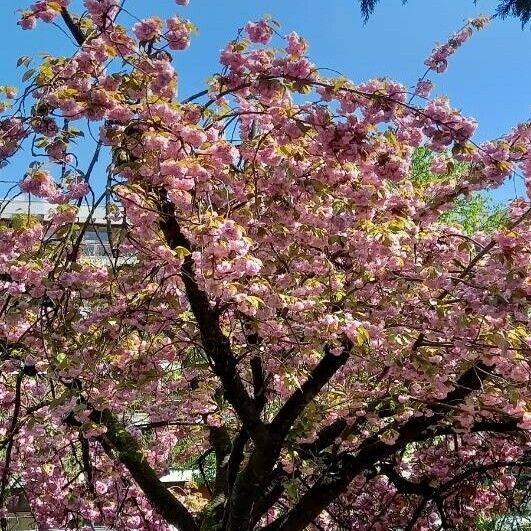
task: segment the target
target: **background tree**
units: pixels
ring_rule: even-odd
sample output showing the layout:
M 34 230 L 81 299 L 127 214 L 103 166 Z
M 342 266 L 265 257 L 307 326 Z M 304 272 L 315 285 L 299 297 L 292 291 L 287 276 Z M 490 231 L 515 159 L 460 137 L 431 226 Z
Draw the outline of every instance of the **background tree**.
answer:
M 482 232 L 489 233 L 506 225 L 509 221 L 507 209 L 501 204 L 495 204 L 489 195 L 477 192 L 467 197 L 457 198 L 452 208 L 441 215 L 441 221 L 451 224 L 457 224 L 466 234 L 471 235 Z M 442 178 L 439 173 L 434 173 L 432 166 L 438 165 L 437 160 L 431 150 L 422 146 L 414 151 L 411 164 L 410 177 L 415 183 L 433 183 Z M 471 168 L 469 164 L 450 158 L 444 163 L 447 170 L 443 178 L 451 177 L 458 180 L 465 178 Z
M 524 27 L 531 18 L 531 0 L 500 0 L 497 6 L 495 14 L 503 18 L 512 17 L 519 18 Z M 359 0 L 363 17 L 366 21 L 373 12 L 379 0 Z M 404 4 L 408 0 L 404 0 Z M 474 0 L 476 4 L 478 0 Z
M 22 27 L 62 20 L 77 44 L 71 55 L 45 57 L 22 76 L 28 85 L 20 97 L 3 88 L 0 157 L 5 164 L 23 148 L 31 160 L 17 190 L 57 205 L 45 221 L 29 216 L 2 227 L 0 245 L 1 302 L 0 441 L 0 523 L 4 530 L 15 489 L 22 489 L 41 528 L 108 526 L 119 529 L 198 530 L 409 529 L 474 528 L 479 520 L 504 512 L 524 499 L 527 489 L 519 479 L 530 468 L 530 340 L 529 329 L 531 206 L 524 198 L 508 205 L 504 221 L 481 231 L 468 230 L 457 212 L 462 199 L 501 184 L 516 171 L 522 171 L 529 187 L 531 126 L 521 123 L 501 139 L 476 145 L 472 139 L 476 123 L 453 109 L 446 98 L 429 99 L 431 84 L 424 77 L 413 90 L 383 78 L 357 85 L 344 78 L 324 78 L 307 57 L 307 42 L 294 32 L 282 37 L 274 20 L 252 22 L 221 51 L 221 70 L 203 91 L 183 100 L 177 99 L 173 53 L 188 47 L 195 26 L 182 16 L 136 20 L 118 0 L 85 0 L 85 12 L 74 16 L 64 1 L 39 1 L 21 15 Z M 84 234 L 96 221 L 79 222 L 79 206 L 106 206 L 107 261 L 92 261 L 80 253 Z M 204 499 L 191 489 L 175 494 L 158 479 L 170 467 L 194 465 L 210 491 Z M 437 72 L 445 70 L 448 58 L 486 19 L 472 21 L 432 54 L 426 63 Z M 106 151 L 110 161 L 103 193 L 97 197 L 96 161 Z M 93 159 L 85 166 L 79 161 L 93 138 Z

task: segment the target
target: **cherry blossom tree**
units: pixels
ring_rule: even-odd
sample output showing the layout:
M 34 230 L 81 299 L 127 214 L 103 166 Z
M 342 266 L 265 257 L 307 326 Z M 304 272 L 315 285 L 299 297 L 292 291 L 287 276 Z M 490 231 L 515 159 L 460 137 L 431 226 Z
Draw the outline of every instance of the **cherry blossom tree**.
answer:
M 296 33 L 283 34 L 274 20 L 250 22 L 221 52 L 221 69 L 201 92 L 179 100 L 173 55 L 189 46 L 195 27 L 185 16 L 185 0 L 174 17 L 138 20 L 117 0 L 84 0 L 84 12 L 75 13 L 67 0 L 39 0 L 21 14 L 20 26 L 28 30 L 43 22 L 62 24 L 76 43 L 71 55 L 65 38 L 65 56 L 45 56 L 36 67 L 21 57 L 26 88 L 19 96 L 4 86 L 1 99 L 0 155 L 3 165 L 21 155 L 30 159 L 18 191 L 50 203 L 51 215 L 43 220 L 28 215 L 0 228 L 1 313 L 0 520 L 3 529 L 17 493 L 22 491 L 41 530 L 62 527 L 90 530 L 97 524 L 125 530 L 283 530 L 324 529 L 399 530 L 474 529 L 477 523 L 519 504 L 528 490 L 522 479 L 531 466 L 530 301 L 531 206 L 528 198 L 512 202 L 502 222 L 488 231 L 467 231 L 451 211 L 464 197 L 498 186 L 514 174 L 523 175 L 531 191 L 530 124 L 518 124 L 502 138 L 478 144 L 473 140 L 476 121 L 457 112 L 444 97 L 430 98 L 432 74 L 446 70 L 448 57 L 488 20 L 473 20 L 427 58 L 428 73 L 413 89 L 384 78 L 356 84 L 343 77 L 327 78 L 309 61 L 306 41 Z M 81 253 L 84 234 L 92 223 L 76 220 L 81 206 L 106 208 L 108 259 L 95 262 Z M 159 478 L 172 467 L 195 469 L 209 495 L 190 486 L 172 492 Z M 414 165 L 420 149 L 430 154 L 430 179 L 418 178 Z M 93 159 L 84 167 L 79 147 L 83 131 L 82 150 L 94 139 Z M 110 154 L 106 177 L 96 173 L 104 153 Z

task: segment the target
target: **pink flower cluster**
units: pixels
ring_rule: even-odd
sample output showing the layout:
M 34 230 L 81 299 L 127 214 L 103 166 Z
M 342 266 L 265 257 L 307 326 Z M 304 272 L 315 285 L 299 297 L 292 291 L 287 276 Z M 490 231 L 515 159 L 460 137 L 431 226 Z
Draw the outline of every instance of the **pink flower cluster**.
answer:
M 288 54 L 298 57 L 302 57 L 306 55 L 308 48 L 308 44 L 306 40 L 295 32 L 291 32 L 286 36 L 287 44 L 286 50 Z
M 3 165 L 5 161 L 17 151 L 20 143 L 28 134 L 24 126 L 23 121 L 18 118 L 10 118 L 0 121 L 0 165 Z
M 133 27 L 133 31 L 138 39 L 143 42 L 147 41 L 151 41 L 159 38 L 162 30 L 163 24 L 162 20 L 157 17 L 153 17 L 146 19 L 144 19 L 136 23 Z
M 255 43 L 266 44 L 271 40 L 272 34 L 272 30 L 270 26 L 266 20 L 261 20 L 257 22 L 248 22 L 245 26 L 245 30 L 247 33 L 251 42 Z M 295 37 L 292 35 L 291 40 L 294 46 Z
M 87 10 L 90 14 L 95 24 L 100 27 L 105 28 L 111 27 L 113 24 L 114 18 L 118 12 L 120 7 L 120 0 L 84 0 L 84 4 Z
M 30 193 L 38 197 L 45 198 L 52 198 L 56 196 L 59 189 L 49 172 L 41 170 L 37 170 L 26 175 L 20 184 L 20 187 L 23 192 Z
M 167 19 L 166 23 L 169 30 L 165 34 L 165 38 L 167 39 L 170 49 L 175 50 L 183 50 L 190 46 L 191 23 L 187 20 L 176 16 Z
M 22 16 L 18 24 L 24 29 L 33 29 L 36 25 L 38 18 L 44 22 L 48 23 L 52 22 L 55 18 L 61 14 L 60 9 L 63 7 L 68 7 L 70 0 L 59 0 L 55 1 L 47 0 L 40 0 L 30 6 L 29 10 L 23 12 Z
M 473 34 L 473 29 L 482 29 L 487 24 L 489 19 L 486 17 L 480 17 L 469 22 L 464 28 L 457 32 L 445 43 L 434 48 L 430 56 L 426 59 L 425 64 L 428 67 L 438 73 L 442 73 L 446 71 L 448 66 L 448 58 L 456 52 Z
M 419 96 L 426 98 L 429 97 L 430 94 L 433 88 L 433 83 L 429 80 L 419 80 L 419 81 L 416 86 L 415 89 L 414 93 Z
M 20 189 L 24 192 L 29 193 L 46 200 L 51 203 L 59 204 L 66 203 L 71 200 L 79 199 L 87 194 L 90 189 L 88 184 L 84 181 L 68 183 L 64 192 L 61 187 L 56 183 L 50 173 L 41 169 L 29 172 L 20 183 Z

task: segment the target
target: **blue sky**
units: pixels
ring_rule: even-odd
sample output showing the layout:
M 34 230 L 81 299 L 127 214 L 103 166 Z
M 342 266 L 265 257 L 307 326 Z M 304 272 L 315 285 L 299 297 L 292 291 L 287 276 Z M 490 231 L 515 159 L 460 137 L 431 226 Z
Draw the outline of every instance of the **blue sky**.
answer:
M 493 11 L 498 0 L 479 0 L 475 7 L 472 0 L 411 0 L 403 7 L 400 0 L 382 0 L 375 13 L 366 25 L 362 23 L 357 0 L 222 0 L 192 0 L 187 8 L 176 6 L 174 0 L 126 0 L 126 7 L 140 17 L 156 14 L 163 17 L 179 12 L 193 21 L 200 31 L 189 50 L 178 55 L 175 62 L 180 73 L 180 95 L 184 97 L 202 89 L 206 78 L 217 70 L 218 52 L 247 20 L 256 20 L 266 12 L 282 23 L 282 32 L 296 30 L 310 41 L 310 56 L 318 66 L 334 69 L 358 82 L 374 77 L 387 76 L 409 85 L 415 82 L 424 71 L 423 61 L 437 41 L 442 42 L 469 17 Z M 482 140 L 500 136 L 519 121 L 527 120 L 531 114 L 531 29 L 521 30 L 518 19 L 496 20 L 466 43 L 451 60 L 449 71 L 441 76 L 432 76 L 439 94 L 448 94 L 453 106 L 474 117 L 480 122 L 476 140 Z M 21 0 L 2 0 L 0 4 L 0 24 L 4 45 L 0 50 L 0 84 L 18 85 L 23 71 L 14 69 L 18 57 L 23 55 L 36 56 L 39 52 L 68 53 L 70 46 L 58 28 L 42 24 L 33 32 L 23 32 L 16 24 Z M 515 195 L 512 183 L 496 194 L 496 200 Z M 17 164 L 8 169 L 9 173 L 18 171 Z M 123 20 L 131 26 L 134 19 Z M 73 5 L 78 6 L 81 2 L 74 0 Z M 4 179 L 5 168 L 0 173 Z

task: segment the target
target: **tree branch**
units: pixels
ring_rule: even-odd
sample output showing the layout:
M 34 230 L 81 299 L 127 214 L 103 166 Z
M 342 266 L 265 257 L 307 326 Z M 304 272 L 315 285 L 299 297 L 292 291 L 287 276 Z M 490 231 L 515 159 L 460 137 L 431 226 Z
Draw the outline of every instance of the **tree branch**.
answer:
M 231 531 L 249 527 L 252 510 L 256 514 L 255 506 L 259 506 L 265 495 L 266 488 L 271 480 L 271 475 L 279 456 L 285 439 L 291 428 L 307 406 L 330 380 L 337 370 L 345 364 L 349 356 L 349 348 L 345 348 L 338 356 L 332 355 L 327 347 L 324 356 L 314 368 L 307 380 L 290 397 L 281 408 L 269 426 L 270 430 L 270 438 L 267 444 L 262 447 L 258 447 L 252 452 L 244 469 L 239 473 L 234 485 L 230 501 L 230 515 L 227 522 L 227 529 Z
M 339 355 L 335 355 L 330 352 L 329 348 L 325 348 L 325 355 L 315 367 L 306 381 L 292 394 L 279 411 L 271 423 L 271 430 L 280 437 L 285 437 L 290 429 L 309 403 L 313 400 L 320 391 L 324 385 L 328 383 L 332 377 L 347 361 L 349 357 L 349 349 L 345 348 Z
M 14 437 L 20 413 L 22 397 L 22 381 L 24 377 L 24 373 L 20 371 L 16 378 L 15 389 L 15 396 L 13 406 L 13 413 L 8 432 L 10 435 L 5 450 L 4 463 L 0 485 L 0 506 L 4 507 L 6 498 L 6 494 L 9 482 L 9 477 L 11 466 L 11 461 L 14 444 Z M 0 524 L 2 531 L 7 531 L 8 527 L 8 522 L 4 513 L 0 519 Z
M 409 443 L 427 439 L 435 435 L 435 429 L 438 423 L 446 414 L 448 410 L 446 406 L 462 403 L 471 393 L 481 388 L 483 382 L 492 372 L 484 363 L 479 363 L 463 373 L 456 383 L 455 389 L 448 394 L 445 400 L 430 407 L 435 414 L 430 417 L 413 417 L 397 429 L 398 436 L 394 444 L 386 444 L 376 435 L 367 438 L 354 454 L 350 453 L 340 454 L 330 466 L 326 475 L 322 477 L 303 495 L 299 501 L 291 510 L 263 529 L 270 531 L 300 531 L 304 529 L 335 499 L 345 490 L 354 478 L 383 459 L 389 457 Z
M 216 528 L 222 520 L 226 499 L 226 492 L 228 468 L 228 457 L 232 448 L 230 437 L 225 427 L 210 427 L 209 440 L 211 446 L 214 450 L 216 459 L 216 473 L 214 487 L 209 501 L 201 513 L 201 521 L 200 530 L 209 531 Z
M 436 490 L 430 486 L 428 481 L 425 479 L 420 482 L 413 482 L 406 479 L 397 472 L 391 464 L 386 463 L 380 465 L 380 470 L 395 486 L 400 493 L 416 495 L 429 498 L 436 494 Z
M 106 427 L 107 431 L 104 437 L 109 441 L 116 451 L 120 462 L 127 468 L 154 508 L 167 522 L 177 527 L 179 531 L 197 531 L 198 528 L 192 515 L 182 503 L 178 501 L 160 480 L 155 472 L 146 459 L 138 442 L 127 431 L 114 415 L 108 409 L 100 412 L 92 411 L 91 419 Z
M 297 450 L 300 456 L 304 459 L 315 459 L 319 454 L 321 452 L 332 445 L 338 437 L 340 437 L 349 424 L 347 422 L 343 417 L 335 420 L 332 424 L 323 428 L 318 434 L 314 442 L 308 443 L 302 443 L 297 446 Z
M 61 7 L 61 15 L 66 25 L 72 34 L 76 42 L 80 46 L 84 43 L 86 39 L 86 35 L 82 31 L 78 25 L 73 19 L 66 7 Z
M 228 338 L 222 333 L 217 312 L 211 307 L 207 294 L 199 288 L 195 277 L 194 264 L 190 254 L 184 260 L 181 270 L 181 277 L 183 281 L 190 306 L 198 325 L 205 353 L 212 362 L 214 371 L 223 384 L 225 397 L 233 407 L 251 436 L 258 446 L 262 445 L 268 437 L 267 430 L 261 421 L 258 409 L 254 399 L 248 393 L 237 370 L 237 361 L 232 352 Z M 166 201 L 162 200 L 160 225 L 168 245 L 172 249 L 182 247 L 191 252 L 191 247 L 190 243 L 181 231 L 173 211 L 173 207 Z

